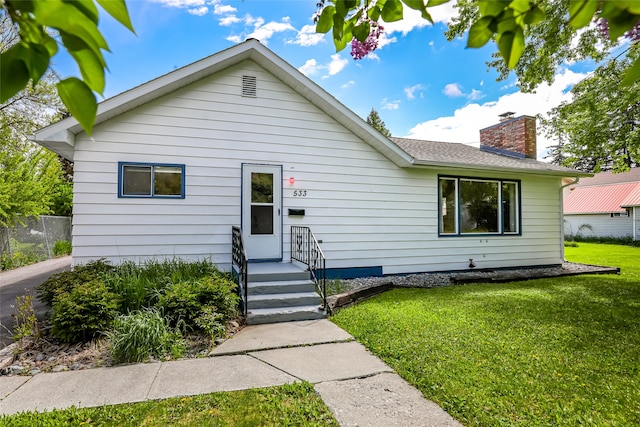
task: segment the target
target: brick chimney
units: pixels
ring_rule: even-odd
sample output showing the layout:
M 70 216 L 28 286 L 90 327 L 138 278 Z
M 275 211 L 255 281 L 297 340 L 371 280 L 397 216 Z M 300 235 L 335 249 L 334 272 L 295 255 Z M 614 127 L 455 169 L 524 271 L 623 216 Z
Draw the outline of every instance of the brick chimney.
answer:
M 509 112 L 501 115 L 500 123 L 480 130 L 480 148 L 481 150 L 514 157 L 537 159 L 536 133 L 536 118 L 531 116 L 520 116 L 513 119 L 513 113 Z

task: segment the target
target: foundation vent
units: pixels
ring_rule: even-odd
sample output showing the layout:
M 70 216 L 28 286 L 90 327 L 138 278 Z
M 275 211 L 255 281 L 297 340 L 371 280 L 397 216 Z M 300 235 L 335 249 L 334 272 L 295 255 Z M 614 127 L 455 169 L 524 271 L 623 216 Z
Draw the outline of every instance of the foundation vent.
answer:
M 246 76 L 242 75 L 242 96 L 249 97 L 257 97 L 257 77 L 253 76 Z

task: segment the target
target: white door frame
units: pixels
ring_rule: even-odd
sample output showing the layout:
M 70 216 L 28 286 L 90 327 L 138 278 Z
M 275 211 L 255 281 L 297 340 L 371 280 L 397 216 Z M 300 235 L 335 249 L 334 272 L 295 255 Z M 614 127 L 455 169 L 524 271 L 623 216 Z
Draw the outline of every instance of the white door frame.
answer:
M 241 221 L 244 242 L 248 257 L 250 261 L 282 261 L 282 255 L 283 240 L 282 231 L 282 165 L 256 164 L 242 163 L 242 190 L 241 205 L 242 217 Z M 252 177 L 259 179 L 253 174 L 260 174 L 264 180 L 268 175 L 272 175 L 271 188 L 263 188 L 262 194 L 257 193 L 256 197 L 265 196 L 260 200 L 252 200 L 252 181 Z M 262 213 L 262 218 L 251 214 Z M 269 209 L 272 215 L 265 214 Z

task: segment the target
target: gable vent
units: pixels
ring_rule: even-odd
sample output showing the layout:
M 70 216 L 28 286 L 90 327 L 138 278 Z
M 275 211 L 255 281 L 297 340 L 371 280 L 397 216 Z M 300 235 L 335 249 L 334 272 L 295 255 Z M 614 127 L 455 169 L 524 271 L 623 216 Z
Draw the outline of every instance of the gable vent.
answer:
M 254 76 L 242 76 L 242 96 L 251 97 L 257 97 L 257 78 Z

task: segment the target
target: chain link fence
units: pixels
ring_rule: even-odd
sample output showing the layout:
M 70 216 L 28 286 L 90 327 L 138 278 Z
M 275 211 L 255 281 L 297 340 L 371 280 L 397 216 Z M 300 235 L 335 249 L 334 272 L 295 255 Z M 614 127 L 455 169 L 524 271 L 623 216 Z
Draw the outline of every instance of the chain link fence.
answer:
M 23 225 L 18 223 L 12 228 L 0 227 L 0 270 L 9 269 L 52 258 L 63 253 L 70 252 L 71 244 L 71 217 L 51 216 L 44 215 L 37 218 L 22 218 Z

